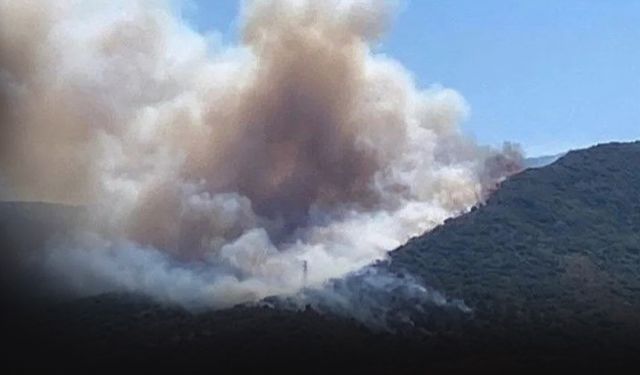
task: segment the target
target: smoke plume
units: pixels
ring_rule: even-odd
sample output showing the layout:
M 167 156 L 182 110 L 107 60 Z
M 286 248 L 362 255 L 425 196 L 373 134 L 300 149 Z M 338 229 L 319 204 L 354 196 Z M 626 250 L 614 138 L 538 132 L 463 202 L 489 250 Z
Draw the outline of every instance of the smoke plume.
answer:
M 480 147 L 462 134 L 459 126 L 469 111 L 463 98 L 454 90 L 438 87 L 418 89 L 408 71 L 390 57 L 372 51 L 390 20 L 390 2 L 373 0 L 267 0 L 246 2 L 241 13 L 241 41 L 235 46 L 223 46 L 189 28 L 165 1 L 22 1 L 0 0 L 0 179 L 6 199 L 39 200 L 80 204 L 90 207 L 91 216 L 72 241 L 52 247 L 44 261 L 65 283 L 83 293 L 114 289 L 145 292 L 161 300 L 185 304 L 222 307 L 317 286 L 386 257 L 388 251 L 477 203 L 503 178 L 519 168 L 520 154 L 509 146 L 504 152 Z

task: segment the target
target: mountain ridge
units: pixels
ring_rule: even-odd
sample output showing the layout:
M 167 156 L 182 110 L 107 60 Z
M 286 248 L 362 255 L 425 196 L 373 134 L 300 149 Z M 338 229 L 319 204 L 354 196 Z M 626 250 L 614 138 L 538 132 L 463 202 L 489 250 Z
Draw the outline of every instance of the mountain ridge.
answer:
M 423 235 L 415 237 L 391 253 L 389 260 L 370 267 L 398 275 L 410 275 L 452 298 L 461 298 L 472 313 L 456 313 L 437 307 L 413 313 L 411 324 L 395 334 L 371 331 L 353 319 L 318 312 L 309 307 L 298 310 L 282 310 L 260 306 L 240 306 L 228 310 L 194 313 L 131 295 L 106 294 L 51 305 L 36 311 L 12 310 L 4 339 L 21 343 L 13 347 L 12 361 L 34 352 L 58 366 L 135 365 L 187 366 L 217 363 L 219 368 L 283 368 L 297 372 L 314 362 L 313 373 L 342 366 L 376 373 L 409 372 L 420 368 L 438 371 L 477 371 L 566 369 L 572 371 L 611 370 L 614 366 L 636 365 L 634 353 L 639 352 L 640 267 L 640 142 L 607 144 L 570 152 L 549 166 L 525 170 L 504 181 L 486 202 Z M 64 230 L 64 225 L 48 224 L 44 213 L 34 238 L 42 240 L 51 227 Z M 13 228 L 30 227 L 28 214 Z M 0 214 L 0 234 L 8 228 Z M 355 274 L 343 283 L 358 282 Z
M 522 320 L 523 310 L 533 315 L 529 319 L 549 320 L 534 314 L 551 315 L 556 322 L 561 315 L 566 321 L 584 319 L 588 326 L 600 318 L 618 316 L 601 322 L 605 326 L 619 323 L 638 329 L 637 313 L 640 309 L 640 278 L 637 273 L 640 261 L 640 173 L 636 166 L 640 164 L 640 142 L 598 145 L 584 150 L 572 151 L 547 167 L 526 170 L 506 180 L 488 200 L 466 214 L 449 220 L 429 233 L 412 239 L 391 253 L 391 269 L 406 271 L 421 277 L 427 284 L 463 300 L 482 314 L 498 313 L 484 307 L 483 299 L 489 298 L 499 305 L 509 306 L 514 311 L 504 312 L 504 319 Z

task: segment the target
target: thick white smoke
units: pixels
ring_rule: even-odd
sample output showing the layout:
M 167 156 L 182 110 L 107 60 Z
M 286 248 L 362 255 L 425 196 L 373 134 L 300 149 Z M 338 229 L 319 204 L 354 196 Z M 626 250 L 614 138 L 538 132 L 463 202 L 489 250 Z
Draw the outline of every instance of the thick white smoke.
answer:
M 141 291 L 163 300 L 192 305 L 222 307 L 274 295 L 294 293 L 304 285 L 314 286 L 385 258 L 388 251 L 480 201 L 497 182 L 519 167 L 519 154 L 510 149 L 499 152 L 480 147 L 462 135 L 459 125 L 468 112 L 463 98 L 453 90 L 437 87 L 419 90 L 410 75 L 398 62 L 370 50 L 389 20 L 389 3 L 381 0 L 267 0 L 246 2 L 242 16 L 242 41 L 235 47 L 220 47 L 187 27 L 164 1 L 0 0 L 0 176 L 11 199 L 82 203 L 91 208 L 91 219 L 72 242 L 53 248 L 46 261 L 66 283 L 85 293 L 114 289 Z

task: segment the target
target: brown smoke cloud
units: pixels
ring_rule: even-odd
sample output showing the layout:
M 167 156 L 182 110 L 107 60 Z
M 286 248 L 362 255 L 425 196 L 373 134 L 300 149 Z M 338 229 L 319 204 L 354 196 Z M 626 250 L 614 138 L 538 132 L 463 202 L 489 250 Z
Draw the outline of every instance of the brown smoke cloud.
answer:
M 472 206 L 506 175 L 519 168 L 519 153 L 510 148 L 500 152 L 477 146 L 460 133 L 459 124 L 468 112 L 463 98 L 453 90 L 436 87 L 418 90 L 408 72 L 390 58 L 373 53 L 370 47 L 385 30 L 391 9 L 388 2 L 380 0 L 319 1 L 303 0 L 268 0 L 247 2 L 242 13 L 242 41 L 238 46 L 212 48 L 207 38 L 184 26 L 164 2 L 26 1 L 0 0 L 0 178 L 6 185 L 8 198 L 82 203 L 92 207 L 96 221 L 92 231 L 100 235 L 52 252 L 50 263 L 82 281 L 84 272 L 108 285 L 140 290 L 171 300 L 200 299 L 217 306 L 295 291 L 300 287 L 300 262 L 309 261 L 309 283 L 317 284 L 383 258 L 387 252 L 407 239 Z M 175 262 L 197 262 L 198 267 L 175 266 Z

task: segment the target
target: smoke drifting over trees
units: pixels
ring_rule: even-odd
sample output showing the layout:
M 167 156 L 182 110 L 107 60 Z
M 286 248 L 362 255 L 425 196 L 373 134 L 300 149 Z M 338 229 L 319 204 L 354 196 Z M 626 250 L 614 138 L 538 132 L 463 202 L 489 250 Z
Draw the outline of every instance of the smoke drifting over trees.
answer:
M 410 75 L 398 62 L 370 50 L 390 21 L 391 4 L 373 0 L 351 1 L 271 0 L 246 2 L 242 12 L 241 42 L 235 46 L 215 47 L 175 16 L 165 1 L 0 1 L 0 191 L 4 199 L 53 201 L 87 205 L 91 214 L 74 238 L 48 249 L 43 264 L 83 294 L 112 289 L 141 291 L 160 299 L 189 305 L 223 307 L 276 294 L 289 294 L 301 289 L 302 263 L 308 262 L 307 282 L 313 287 L 384 258 L 389 250 L 481 201 L 497 182 L 520 168 L 521 154 L 509 146 L 501 152 L 478 146 L 462 134 L 459 126 L 469 112 L 463 98 L 454 90 L 437 87 L 418 89 Z

